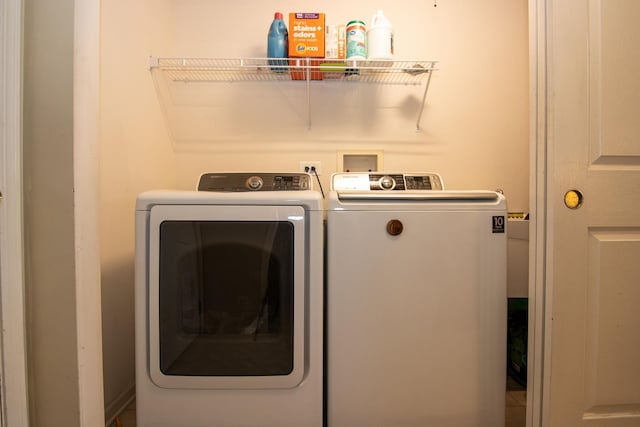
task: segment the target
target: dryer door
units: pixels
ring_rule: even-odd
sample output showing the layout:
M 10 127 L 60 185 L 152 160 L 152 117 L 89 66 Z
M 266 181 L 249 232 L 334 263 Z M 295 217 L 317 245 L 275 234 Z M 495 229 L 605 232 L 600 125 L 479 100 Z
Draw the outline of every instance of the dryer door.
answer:
M 304 371 L 305 233 L 304 208 L 297 206 L 155 206 L 151 209 L 149 237 L 149 356 L 150 376 L 157 386 L 169 388 L 197 388 L 218 389 L 241 388 L 293 388 L 302 381 Z

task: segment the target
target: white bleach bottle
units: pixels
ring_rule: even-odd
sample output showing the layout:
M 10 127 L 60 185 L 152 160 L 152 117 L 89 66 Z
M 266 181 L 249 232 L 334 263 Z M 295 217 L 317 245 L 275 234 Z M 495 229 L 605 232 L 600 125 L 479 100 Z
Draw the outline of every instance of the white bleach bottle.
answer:
M 393 59 L 394 51 L 394 40 L 393 29 L 390 21 L 387 19 L 382 10 L 378 10 L 371 20 L 371 23 L 367 32 L 367 59 Z

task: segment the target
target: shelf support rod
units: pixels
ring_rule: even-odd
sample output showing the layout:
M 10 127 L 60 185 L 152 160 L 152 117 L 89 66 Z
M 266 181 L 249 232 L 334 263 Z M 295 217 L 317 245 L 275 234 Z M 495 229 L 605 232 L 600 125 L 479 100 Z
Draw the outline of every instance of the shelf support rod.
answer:
M 432 63 L 429 71 L 428 72 L 428 77 L 425 83 L 425 89 L 423 95 L 422 102 L 418 115 L 416 125 L 416 131 L 420 131 L 421 130 L 420 126 L 422 114 L 423 113 L 426 100 L 426 98 L 434 68 L 434 64 Z

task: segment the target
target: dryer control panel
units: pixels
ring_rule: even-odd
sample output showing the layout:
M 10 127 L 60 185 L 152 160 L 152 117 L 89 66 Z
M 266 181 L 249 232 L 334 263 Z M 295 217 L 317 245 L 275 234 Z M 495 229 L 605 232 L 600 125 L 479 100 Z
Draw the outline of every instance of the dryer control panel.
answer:
M 439 174 L 433 173 L 413 173 L 409 174 L 397 173 L 380 173 L 358 172 L 347 172 L 343 173 L 337 173 L 332 176 L 331 189 L 337 191 L 397 191 L 444 190 L 443 181 Z
M 198 187 L 198 191 L 237 192 L 262 191 L 299 191 L 311 189 L 311 176 L 306 173 L 237 173 L 206 173 L 200 176 Z

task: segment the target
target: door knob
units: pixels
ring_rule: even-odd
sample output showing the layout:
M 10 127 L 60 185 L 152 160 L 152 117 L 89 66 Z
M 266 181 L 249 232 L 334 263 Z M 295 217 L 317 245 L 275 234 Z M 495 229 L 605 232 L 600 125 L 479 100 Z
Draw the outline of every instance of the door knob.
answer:
M 582 193 L 578 190 L 573 189 L 567 191 L 564 196 L 564 202 L 567 207 L 572 210 L 577 209 L 581 207 L 583 203 L 583 197 Z

